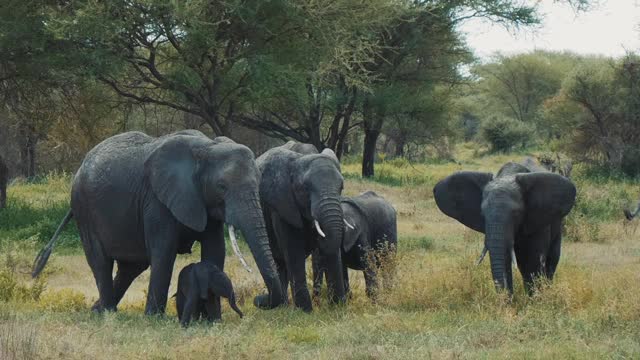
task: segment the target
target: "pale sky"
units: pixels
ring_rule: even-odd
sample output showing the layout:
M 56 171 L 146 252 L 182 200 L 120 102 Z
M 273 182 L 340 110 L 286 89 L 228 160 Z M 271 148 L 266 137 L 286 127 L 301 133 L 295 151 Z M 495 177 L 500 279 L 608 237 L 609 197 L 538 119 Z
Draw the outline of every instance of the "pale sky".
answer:
M 620 56 L 625 54 L 625 49 L 631 51 L 640 51 L 640 0 L 600 0 L 589 12 L 575 13 L 570 6 L 555 3 L 551 0 L 540 0 L 539 8 L 543 18 L 541 25 L 535 29 L 522 29 L 516 32 L 507 30 L 500 25 L 493 25 L 485 21 L 475 19 L 463 23 L 460 28 L 466 35 L 468 45 L 472 48 L 477 56 L 484 59 L 498 51 L 504 54 L 522 53 L 536 49 L 553 50 L 568 50 L 581 54 L 600 54 L 610 56 Z

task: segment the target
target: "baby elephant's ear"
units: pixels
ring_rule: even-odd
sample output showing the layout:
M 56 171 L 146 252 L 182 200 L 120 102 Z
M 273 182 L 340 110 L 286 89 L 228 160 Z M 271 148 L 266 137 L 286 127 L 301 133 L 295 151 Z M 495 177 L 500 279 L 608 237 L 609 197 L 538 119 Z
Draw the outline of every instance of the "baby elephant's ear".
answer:
M 433 189 L 435 201 L 439 209 L 445 214 L 457 220 L 466 226 L 474 230 L 485 233 L 485 223 L 481 212 L 482 196 L 484 187 L 493 179 L 493 175 L 490 173 L 463 171 L 457 172 L 440 181 Z
M 568 179 L 563 176 L 556 174 L 544 172 L 535 172 L 537 173 L 522 174 L 516 175 L 516 181 L 520 186 L 522 190 L 525 202 L 526 210 L 526 216 L 524 224 L 526 231 L 530 233 L 535 231 L 550 224 L 556 220 L 560 220 L 568 214 L 575 203 L 576 195 L 576 189 L 573 183 Z

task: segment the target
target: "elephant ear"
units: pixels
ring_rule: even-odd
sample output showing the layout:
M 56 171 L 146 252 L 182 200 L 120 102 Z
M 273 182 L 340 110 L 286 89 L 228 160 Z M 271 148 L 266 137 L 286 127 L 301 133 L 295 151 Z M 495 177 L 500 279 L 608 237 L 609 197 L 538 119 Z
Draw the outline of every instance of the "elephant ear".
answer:
M 516 181 L 522 189 L 526 210 L 524 225 L 525 232 L 532 233 L 556 220 L 561 219 L 569 213 L 575 203 L 576 193 L 576 189 L 573 183 L 568 179 L 560 175 L 546 172 L 536 172 L 538 173 L 520 174 L 516 176 Z
M 233 289 L 231 281 L 225 273 L 216 267 L 210 270 L 208 281 L 208 287 L 215 295 L 230 299 L 233 295 Z
M 204 231 L 207 221 L 206 207 L 201 194 L 195 183 L 196 162 L 193 156 L 187 136 L 168 137 L 160 146 L 153 151 L 145 162 L 144 167 L 145 175 L 149 181 L 152 189 L 159 200 L 166 206 L 179 222 L 198 232 Z
M 339 165 L 339 160 L 334 152 L 334 151 L 329 148 L 325 148 L 321 153 L 322 154 L 328 156 L 338 163 L 338 167 Z
M 295 160 L 295 156 L 290 157 L 285 154 L 295 154 L 288 150 L 283 155 L 276 157 L 264 166 L 262 170 L 262 179 L 260 185 L 260 194 L 263 201 L 277 212 L 278 216 L 287 223 L 297 228 L 303 228 L 303 223 L 301 214 L 293 192 L 296 191 L 295 176 L 298 167 L 294 166 Z
M 435 186 L 433 191 L 435 200 L 438 207 L 443 213 L 457 220 L 466 226 L 474 230 L 485 233 L 485 225 L 481 210 L 483 188 L 493 179 L 493 174 L 479 172 L 461 171 L 453 174 L 442 180 Z
M 343 218 L 350 224 L 354 227 L 353 229 L 345 225 L 343 239 L 343 250 L 346 252 L 350 251 L 356 244 L 361 236 L 362 231 L 352 218 L 345 217 Z

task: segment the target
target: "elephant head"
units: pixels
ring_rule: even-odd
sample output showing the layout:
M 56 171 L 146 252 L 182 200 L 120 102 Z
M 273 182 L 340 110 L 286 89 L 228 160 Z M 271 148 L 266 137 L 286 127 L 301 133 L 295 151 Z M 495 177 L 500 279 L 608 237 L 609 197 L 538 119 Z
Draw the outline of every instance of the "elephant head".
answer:
M 178 221 L 197 232 L 204 232 L 209 221 L 224 222 L 229 225 L 230 234 L 236 226 L 243 232 L 270 294 L 270 306 L 274 307 L 284 303 L 284 296 L 270 248 L 260 203 L 258 190 L 260 177 L 253 154 L 247 147 L 235 143 L 230 140 L 213 141 L 201 134 L 186 133 L 176 136 L 167 137 L 150 155 L 145 162 L 145 173 L 153 193 L 171 212 Z
M 274 209 L 282 220 L 293 227 L 317 232 L 319 236 L 317 245 L 319 250 L 326 256 L 329 269 L 328 276 L 331 280 L 334 300 L 338 301 L 344 298 L 344 286 L 341 274 L 336 269 L 341 268 L 340 251 L 344 229 L 344 223 L 341 205 L 341 195 L 344 180 L 341 174 L 339 161 L 331 149 L 326 149 L 318 154 L 300 154 L 285 149 L 276 154 L 270 161 L 270 165 L 263 168 L 263 179 L 260 190 L 263 199 L 270 207 Z
M 242 318 L 243 314 L 236 304 L 236 299 L 231 280 L 230 280 L 226 274 L 213 264 L 210 263 L 205 266 L 198 266 L 194 269 L 196 284 L 194 284 L 197 288 L 200 300 L 205 301 L 209 300 L 210 296 L 208 295 L 216 295 L 228 299 L 230 307 Z M 198 264 L 199 265 L 203 265 L 203 263 Z
M 569 179 L 562 176 L 546 172 L 529 173 L 522 165 L 511 163 L 504 166 L 496 178 L 490 173 L 464 171 L 455 173 L 440 181 L 434 188 L 434 196 L 437 205 L 442 212 L 472 229 L 485 234 L 485 247 L 490 253 L 492 277 L 497 288 L 505 288 L 512 293 L 511 260 L 516 234 L 527 236 L 540 231 L 555 221 L 559 221 L 568 214 L 575 202 L 576 189 Z

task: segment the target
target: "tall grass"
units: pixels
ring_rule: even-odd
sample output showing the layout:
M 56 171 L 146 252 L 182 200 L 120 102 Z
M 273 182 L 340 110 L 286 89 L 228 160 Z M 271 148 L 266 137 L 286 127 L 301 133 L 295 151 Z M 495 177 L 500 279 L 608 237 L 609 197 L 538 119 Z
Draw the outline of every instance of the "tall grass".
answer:
M 265 289 L 259 273 L 245 273 L 236 258 L 228 255 L 225 268 L 234 285 L 245 318 L 241 320 L 223 303 L 223 322 L 215 324 L 197 323 L 185 330 L 179 326 L 171 300 L 166 317 L 145 317 L 144 311 L 148 272 L 134 283 L 116 313 L 97 315 L 88 310 L 97 297 L 96 285 L 82 253 L 56 251 L 40 284 L 29 279 L 28 270 L 36 250 L 53 232 L 68 207 L 69 176 L 50 176 L 38 183 L 18 183 L 9 188 L 9 208 L 0 214 L 0 358 L 55 358 L 78 359 L 93 358 L 172 359 L 187 358 L 298 359 L 327 359 L 590 358 L 640 358 L 640 261 L 640 233 L 624 226 L 621 206 L 640 195 L 636 184 L 625 179 L 598 177 L 577 167 L 572 178 L 579 190 L 577 204 L 566 222 L 561 261 L 554 282 L 540 282 L 533 297 L 526 296 L 520 275 L 514 267 L 515 295 L 510 299 L 493 288 L 489 260 L 477 267 L 474 263 L 482 248 L 482 236 L 440 213 L 433 202 L 432 187 L 439 180 L 457 170 L 497 171 L 505 161 L 521 159 L 521 155 L 481 155 L 463 147 L 457 163 L 410 164 L 400 160 L 390 160 L 376 166 L 380 175 L 372 180 L 359 179 L 359 164 L 344 164 L 346 194 L 355 194 L 371 188 L 393 203 L 398 211 L 399 240 L 392 287 L 383 287 L 375 304 L 366 297 L 362 272 L 349 271 L 352 295 L 347 305 L 332 305 L 324 296 L 316 301 L 311 315 L 289 307 L 268 311 L 256 310 L 251 301 Z M 193 254 L 178 257 L 170 292 L 174 291 L 179 268 L 199 258 L 198 246 Z M 80 249 L 75 227 L 70 225 L 64 234 L 67 249 Z M 256 268 L 249 255 L 250 266 Z

